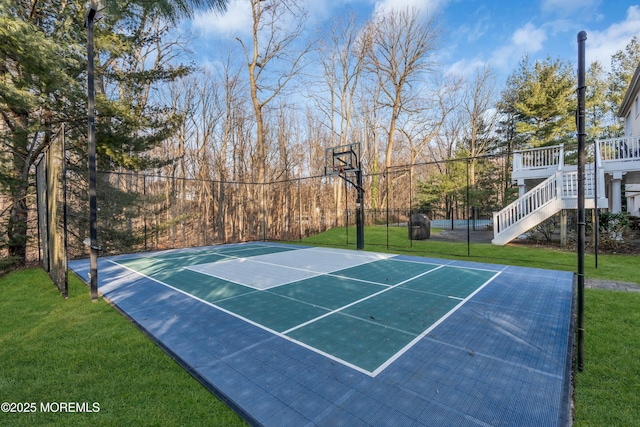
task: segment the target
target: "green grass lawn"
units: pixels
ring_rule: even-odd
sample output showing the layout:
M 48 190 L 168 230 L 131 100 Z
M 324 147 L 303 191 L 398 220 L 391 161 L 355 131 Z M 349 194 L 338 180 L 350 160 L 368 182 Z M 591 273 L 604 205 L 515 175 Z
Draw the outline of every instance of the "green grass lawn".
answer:
M 203 425 L 226 426 L 243 425 L 243 421 L 202 386 L 106 302 L 90 303 L 89 289 L 74 276 L 70 275 L 69 299 L 64 300 L 42 269 L 33 268 L 16 271 L 0 278 L 0 402 L 35 403 L 63 402 L 98 403 L 100 411 L 91 413 L 0 413 L 0 425 Z M 575 426 L 640 426 L 640 294 L 586 289 L 585 296 L 585 369 L 576 375 L 575 406 Z M 520 246 L 499 247 L 487 244 L 446 243 L 427 240 L 408 242 L 405 228 L 370 227 L 365 232 L 365 249 L 423 256 L 575 271 L 576 253 Z M 637 255 L 600 255 L 599 268 L 594 270 L 592 256 L 586 258 L 586 276 L 590 277 L 639 283 Z M 335 229 L 302 241 L 306 244 L 345 247 L 345 229 Z M 354 233 L 347 246 L 355 249 Z
M 535 267 L 566 271 L 577 271 L 577 256 L 575 252 L 556 249 L 532 247 L 519 244 L 515 245 L 499 246 L 488 243 L 454 243 L 432 240 L 409 241 L 406 227 L 373 226 L 365 228 L 365 250 L 387 252 L 439 258 L 468 260 L 488 263 Z M 637 255 L 609 255 L 599 254 L 598 259 L 598 269 L 595 268 L 595 258 L 593 254 L 585 254 L 585 276 L 590 278 L 631 282 L 640 284 L 640 275 L 638 271 L 639 260 Z M 338 227 L 296 243 L 326 246 L 356 248 L 355 227 L 350 227 L 348 241 L 344 227 Z
M 640 293 L 629 293 L 592 289 L 586 289 L 585 294 L 585 364 L 583 372 L 577 372 L 575 391 L 575 427 L 628 426 L 640 426 Z
M 0 425 L 33 426 L 51 425 L 78 426 L 132 426 L 151 425 L 164 426 L 197 425 L 235 426 L 244 425 L 243 421 L 105 301 L 91 302 L 89 290 L 76 276 L 70 275 L 68 300 L 63 300 L 43 269 L 32 268 L 13 272 L 0 279 L 0 402 L 35 403 L 37 411 L 33 413 L 12 413 L 0 412 Z M 92 411 L 98 405 L 99 412 L 83 413 L 40 412 L 41 403 L 55 409 L 60 402 L 87 402 Z

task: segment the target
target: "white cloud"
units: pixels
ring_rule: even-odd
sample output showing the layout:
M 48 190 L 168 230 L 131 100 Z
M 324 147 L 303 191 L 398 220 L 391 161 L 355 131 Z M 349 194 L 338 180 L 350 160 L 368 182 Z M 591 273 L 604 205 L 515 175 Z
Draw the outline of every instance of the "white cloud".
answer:
M 251 10 L 249 2 L 245 0 L 231 0 L 228 4 L 227 13 L 221 14 L 210 11 L 200 15 L 195 16 L 193 20 L 193 27 L 201 32 L 205 34 L 219 33 L 220 34 L 241 34 L 248 33 L 251 28 Z
M 451 65 L 446 69 L 445 74 L 448 75 L 452 75 L 461 76 L 469 78 L 478 69 L 483 67 L 487 65 L 486 62 L 476 58 L 471 60 L 463 59 L 456 62 Z
M 593 10 L 601 0 L 543 0 L 541 7 L 544 12 L 552 12 L 557 14 L 566 15 L 585 9 Z
M 241 37 L 250 34 L 252 24 L 251 7 L 248 0 L 230 0 L 225 14 L 221 14 L 210 11 L 194 17 L 193 22 L 193 28 L 205 35 L 216 34 L 239 36 Z M 296 0 L 298 5 L 303 9 L 307 11 L 313 22 L 320 21 L 330 18 L 337 8 L 350 3 L 350 0 L 328 0 L 324 1 L 310 0 Z
M 228 5 L 227 12 L 222 15 L 211 11 L 197 16 L 193 19 L 193 27 L 197 30 L 204 34 L 242 35 L 246 35 L 250 33 L 252 23 L 251 10 L 250 4 L 248 0 L 230 0 Z M 321 21 L 327 19 L 332 18 L 335 10 L 343 6 L 351 4 L 352 0 L 326 0 L 322 1 L 312 0 L 295 0 L 299 7 L 307 11 L 310 17 L 313 22 Z M 415 3 L 424 3 L 424 0 L 409 0 Z
M 640 6 L 635 5 L 628 8 L 625 20 L 612 24 L 607 28 L 602 31 L 592 31 L 586 30 L 587 34 L 587 40 L 585 44 L 585 52 L 587 64 L 598 60 L 607 72 L 610 68 L 611 56 L 620 50 L 624 50 L 626 46 L 631 40 L 633 36 L 639 34 L 640 24 Z
M 491 55 L 490 63 L 494 68 L 504 70 L 512 69 L 515 64 L 526 54 L 533 54 L 543 49 L 544 43 L 547 39 L 546 31 L 542 28 L 536 28 L 532 23 L 528 23 L 516 30 L 511 37 L 510 42 L 495 49 Z
M 415 8 L 426 14 L 434 15 L 440 11 L 450 0 L 376 0 L 374 9 L 375 13 L 388 11 L 394 9 Z
M 528 53 L 534 53 L 541 50 L 545 41 L 547 40 L 547 36 L 545 30 L 541 28 L 536 28 L 532 23 L 527 23 L 525 26 L 515 31 L 512 37 L 512 41 L 515 48 Z
M 321 1 L 315 0 L 297 0 L 298 4 L 305 9 L 313 20 L 325 20 L 333 17 L 335 10 L 352 2 L 348 0 L 325 0 Z

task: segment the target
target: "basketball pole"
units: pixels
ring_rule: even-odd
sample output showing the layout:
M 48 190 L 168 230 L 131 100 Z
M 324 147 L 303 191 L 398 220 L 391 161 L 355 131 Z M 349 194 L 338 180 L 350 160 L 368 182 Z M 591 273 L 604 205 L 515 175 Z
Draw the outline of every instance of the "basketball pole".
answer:
M 362 177 L 362 172 L 359 164 L 356 173 L 357 190 L 356 211 L 356 244 L 358 250 L 364 250 L 364 207 L 363 209 L 364 195 Z
M 586 31 L 582 31 L 577 35 L 578 45 L 578 85 L 577 92 L 578 96 L 577 115 L 578 161 L 578 216 L 577 220 L 578 230 L 578 246 L 577 250 L 578 254 L 577 291 L 577 320 L 578 346 L 577 363 L 579 371 L 583 371 L 584 367 L 584 287 L 585 283 L 584 270 L 585 236 L 585 228 L 586 224 L 585 217 L 585 152 L 585 94 L 586 90 L 585 81 L 585 43 L 587 36 Z
M 355 187 L 357 191 L 356 206 L 356 245 L 358 250 L 364 250 L 364 193 L 360 154 L 360 143 L 354 143 L 341 146 L 327 148 L 325 151 L 325 175 L 336 175 L 348 183 Z M 348 172 L 353 172 L 355 175 L 355 182 L 347 177 Z M 348 244 L 348 216 L 347 218 L 347 246 Z
M 356 246 L 357 250 L 364 250 L 364 191 L 363 186 L 362 171 L 358 161 L 358 168 L 352 171 L 355 173 L 355 183 L 347 177 L 342 166 L 338 175 L 344 180 L 346 185 L 347 182 L 354 186 L 357 191 L 356 206 Z M 348 243 L 348 229 L 347 231 L 347 245 Z

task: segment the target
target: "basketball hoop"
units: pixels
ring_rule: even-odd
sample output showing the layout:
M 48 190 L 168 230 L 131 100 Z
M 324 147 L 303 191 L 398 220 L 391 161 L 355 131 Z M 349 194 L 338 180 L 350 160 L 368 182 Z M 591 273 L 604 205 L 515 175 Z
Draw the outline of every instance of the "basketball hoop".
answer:
M 349 173 L 359 171 L 360 169 L 360 143 L 353 143 L 340 146 L 327 148 L 325 151 L 325 175 L 335 175 L 344 176 Z
M 346 168 L 342 165 L 335 165 L 330 169 L 334 172 L 331 173 L 331 175 L 337 175 L 339 176 L 344 175 L 345 169 Z
M 358 142 L 335 147 L 330 147 L 325 150 L 325 176 L 337 176 L 353 186 L 357 189 L 356 208 L 356 245 L 358 250 L 364 250 L 364 192 L 362 180 L 362 172 L 360 164 L 360 144 Z M 348 175 L 355 175 L 352 180 Z

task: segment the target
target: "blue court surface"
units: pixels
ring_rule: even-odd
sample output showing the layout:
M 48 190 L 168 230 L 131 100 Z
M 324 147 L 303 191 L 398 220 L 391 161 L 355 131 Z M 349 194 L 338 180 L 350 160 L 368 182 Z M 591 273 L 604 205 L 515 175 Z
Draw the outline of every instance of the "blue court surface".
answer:
M 571 367 L 573 340 L 574 273 L 328 248 L 319 248 L 260 242 L 195 248 L 103 258 L 99 260 L 99 291 L 189 372 L 254 426 L 561 426 L 570 425 Z M 88 259 L 69 262 L 69 267 L 86 282 L 89 269 Z

